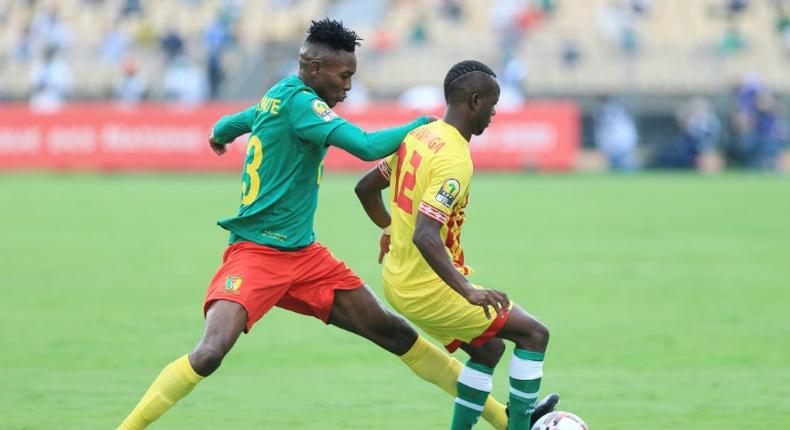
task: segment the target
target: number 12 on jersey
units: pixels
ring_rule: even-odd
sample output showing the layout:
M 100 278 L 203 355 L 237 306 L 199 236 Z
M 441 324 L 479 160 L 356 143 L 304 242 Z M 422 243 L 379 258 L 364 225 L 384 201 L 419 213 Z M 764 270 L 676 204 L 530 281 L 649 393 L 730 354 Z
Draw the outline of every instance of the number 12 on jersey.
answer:
M 407 154 L 406 148 L 406 144 L 401 144 L 397 154 L 398 160 L 396 175 L 396 181 L 395 188 L 397 192 L 395 196 L 395 200 L 399 208 L 400 208 L 409 214 L 413 214 L 413 196 L 409 197 L 406 193 L 412 194 L 416 183 L 416 173 L 422 160 L 422 156 L 417 151 L 413 151 Z M 410 154 L 409 161 L 404 170 L 404 159 Z

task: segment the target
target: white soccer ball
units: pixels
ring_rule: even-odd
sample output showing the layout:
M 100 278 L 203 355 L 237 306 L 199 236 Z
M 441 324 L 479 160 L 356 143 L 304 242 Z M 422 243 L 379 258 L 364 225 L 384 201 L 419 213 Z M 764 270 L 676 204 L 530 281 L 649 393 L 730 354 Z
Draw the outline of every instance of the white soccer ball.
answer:
M 534 425 L 531 430 L 588 430 L 586 423 L 579 417 L 569 412 L 561 411 L 555 411 L 547 414 L 540 418 Z

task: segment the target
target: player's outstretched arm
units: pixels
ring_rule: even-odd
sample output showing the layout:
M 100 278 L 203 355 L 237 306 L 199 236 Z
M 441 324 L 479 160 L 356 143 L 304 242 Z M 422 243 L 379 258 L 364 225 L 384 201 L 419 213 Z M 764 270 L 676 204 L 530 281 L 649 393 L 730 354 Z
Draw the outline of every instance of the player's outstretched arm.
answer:
M 209 143 L 213 151 L 219 155 L 223 154 L 225 151 L 224 145 L 232 142 L 238 137 L 244 134 L 251 132 L 252 125 L 258 112 L 258 103 L 242 111 L 234 114 L 224 116 L 214 125 L 209 139 Z
M 410 131 L 435 119 L 430 117 L 420 117 L 409 123 L 400 126 L 369 133 L 342 118 L 333 112 L 325 102 L 309 91 L 302 91 L 293 95 L 291 99 L 287 100 L 289 121 L 295 133 L 300 139 L 323 147 L 327 145 L 336 146 L 365 161 L 377 160 L 393 153 Z
M 365 161 L 374 161 L 394 153 L 407 134 L 416 128 L 431 122 L 435 118 L 422 116 L 407 124 L 370 133 L 366 132 L 352 123 L 346 122 L 334 129 L 327 139 L 327 144 L 338 147 Z
M 355 188 L 355 192 L 365 211 L 369 218 L 379 227 L 384 230 L 380 239 L 380 250 L 378 262 L 381 263 L 385 254 L 389 252 L 390 236 L 388 229 L 391 223 L 391 217 L 387 210 L 382 198 L 381 191 L 387 188 L 390 184 L 388 178 L 385 178 L 379 167 L 375 167 L 359 180 Z
M 442 280 L 464 297 L 468 301 L 472 304 L 483 307 L 486 317 L 490 319 L 490 312 L 487 306 L 491 306 L 499 316 L 503 316 L 505 311 L 509 308 L 509 299 L 505 293 L 489 289 L 479 289 L 472 286 L 468 281 L 455 267 L 448 255 L 440 235 L 441 223 L 423 213 L 419 213 L 415 230 L 412 240 L 426 261 Z

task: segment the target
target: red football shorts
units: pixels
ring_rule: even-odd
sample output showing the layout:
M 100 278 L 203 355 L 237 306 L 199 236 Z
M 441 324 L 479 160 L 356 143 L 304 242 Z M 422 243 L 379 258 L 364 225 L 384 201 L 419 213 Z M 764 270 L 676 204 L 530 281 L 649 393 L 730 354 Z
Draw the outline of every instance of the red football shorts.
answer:
M 363 286 L 364 282 L 341 261 L 335 258 L 326 247 L 316 242 L 298 251 L 283 251 L 251 242 L 242 241 L 230 245 L 223 254 L 223 262 L 209 285 L 204 304 L 204 316 L 212 302 L 219 300 L 226 300 L 238 303 L 246 309 L 248 316 L 245 332 L 249 331 L 255 323 L 274 306 L 321 319 L 324 323 L 328 322 L 336 290 L 350 290 Z

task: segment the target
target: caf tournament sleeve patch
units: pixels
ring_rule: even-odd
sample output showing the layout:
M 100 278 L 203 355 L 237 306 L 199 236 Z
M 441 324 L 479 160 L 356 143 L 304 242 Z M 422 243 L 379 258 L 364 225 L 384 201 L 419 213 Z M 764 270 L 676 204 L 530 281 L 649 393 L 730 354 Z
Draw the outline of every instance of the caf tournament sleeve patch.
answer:
M 312 104 L 312 107 L 317 116 L 327 122 L 331 121 L 339 117 L 323 100 L 315 99 Z
M 450 209 L 458 196 L 460 192 L 460 184 L 458 180 L 452 178 L 446 180 L 442 185 L 434 199 L 447 208 Z

